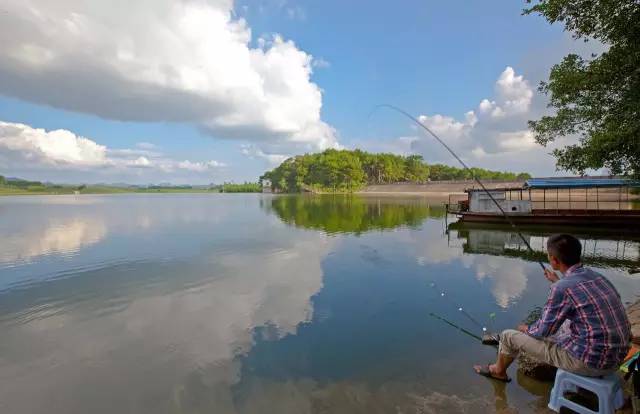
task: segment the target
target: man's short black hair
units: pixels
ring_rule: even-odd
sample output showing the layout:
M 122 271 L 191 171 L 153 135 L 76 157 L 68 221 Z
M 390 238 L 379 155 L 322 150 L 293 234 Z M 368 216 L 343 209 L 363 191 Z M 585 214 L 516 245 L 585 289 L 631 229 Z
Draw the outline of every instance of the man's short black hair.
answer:
M 554 234 L 547 239 L 547 249 L 550 254 L 558 259 L 562 263 L 567 266 L 571 266 L 580 262 L 582 249 L 580 241 L 576 238 L 568 234 Z

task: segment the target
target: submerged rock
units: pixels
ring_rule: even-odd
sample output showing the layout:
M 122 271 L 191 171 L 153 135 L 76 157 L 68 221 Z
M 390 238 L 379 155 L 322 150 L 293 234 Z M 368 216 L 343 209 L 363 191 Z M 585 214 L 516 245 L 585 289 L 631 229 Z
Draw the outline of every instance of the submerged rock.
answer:
M 518 357 L 518 371 L 527 376 L 540 381 L 554 381 L 557 369 L 557 368 L 536 359 L 530 356 L 525 353 L 521 353 Z

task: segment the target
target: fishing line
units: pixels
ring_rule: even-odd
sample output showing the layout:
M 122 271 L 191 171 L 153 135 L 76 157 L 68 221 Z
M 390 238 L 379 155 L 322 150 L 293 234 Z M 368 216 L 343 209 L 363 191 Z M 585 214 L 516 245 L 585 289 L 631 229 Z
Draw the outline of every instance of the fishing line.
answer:
M 466 311 L 461 305 L 456 304 L 444 290 L 438 289 L 439 293 L 439 296 L 443 298 L 448 301 L 455 307 L 472 322 L 480 328 L 482 329 L 483 333 L 487 332 L 487 328 L 484 326 L 468 313 Z M 434 289 L 438 287 L 434 281 L 430 282 L 430 286 Z
M 383 104 L 375 107 L 374 110 L 378 108 L 385 107 L 395 111 L 405 116 L 427 132 L 437 140 L 440 144 L 444 146 L 447 150 L 463 167 L 471 175 L 473 179 L 490 198 L 510 225 L 514 232 L 516 232 L 527 248 L 535 255 L 535 252 L 515 224 L 509 217 L 502 207 L 473 172 L 466 164 L 449 146 L 424 124 L 407 112 L 395 106 L 388 104 Z M 546 271 L 544 264 L 540 261 L 537 262 L 543 270 Z

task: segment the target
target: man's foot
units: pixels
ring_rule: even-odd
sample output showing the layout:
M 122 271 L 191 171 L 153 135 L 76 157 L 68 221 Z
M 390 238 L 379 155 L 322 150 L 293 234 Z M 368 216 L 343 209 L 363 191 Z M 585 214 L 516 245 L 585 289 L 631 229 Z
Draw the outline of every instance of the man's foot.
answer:
M 479 365 L 475 365 L 474 368 L 477 374 L 493 379 L 505 382 L 509 382 L 512 380 L 505 373 L 501 373 L 497 371 L 496 367 L 493 363 L 492 365 L 485 365 L 483 366 Z

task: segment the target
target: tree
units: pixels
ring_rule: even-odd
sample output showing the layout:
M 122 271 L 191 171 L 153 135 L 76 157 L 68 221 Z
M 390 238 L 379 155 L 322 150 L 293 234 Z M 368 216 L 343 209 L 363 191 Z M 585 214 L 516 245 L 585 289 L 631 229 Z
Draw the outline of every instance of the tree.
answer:
M 418 155 L 404 156 L 386 153 L 374 154 L 358 150 L 353 151 L 329 149 L 321 153 L 300 155 L 286 160 L 273 170 L 267 172 L 260 177 L 260 182 L 270 180 L 273 192 L 299 192 L 307 188 L 314 188 L 322 191 L 341 192 L 350 192 L 358 190 L 367 184 L 374 184 L 400 182 L 410 182 L 421 183 L 426 181 L 430 175 L 434 180 L 453 179 L 468 179 L 472 177 L 466 170 L 443 165 L 436 165 L 430 166 L 424 162 L 422 157 Z M 517 175 L 508 172 L 490 171 L 474 167 L 473 173 L 480 178 L 515 179 Z
M 529 123 L 538 143 L 546 146 L 558 136 L 577 135 L 580 143 L 554 150 L 558 167 L 583 174 L 587 169 L 609 168 L 613 174 L 626 174 L 640 177 L 640 2 L 632 0 L 541 0 L 526 10 L 525 14 L 539 13 L 551 23 L 561 22 L 576 39 L 597 40 L 609 47 L 607 51 L 587 59 L 571 53 L 552 68 L 548 81 L 540 84 L 539 90 L 550 97 L 549 107 L 557 109 L 554 114 Z
M 411 155 L 406 158 L 405 163 L 405 180 L 413 182 L 425 182 L 429 177 L 429 166 L 423 162 L 423 157 L 419 155 Z

